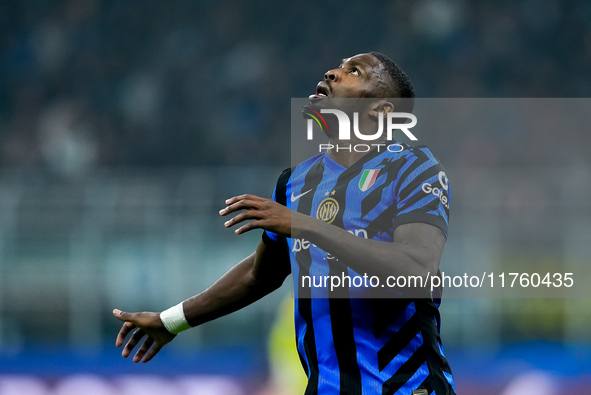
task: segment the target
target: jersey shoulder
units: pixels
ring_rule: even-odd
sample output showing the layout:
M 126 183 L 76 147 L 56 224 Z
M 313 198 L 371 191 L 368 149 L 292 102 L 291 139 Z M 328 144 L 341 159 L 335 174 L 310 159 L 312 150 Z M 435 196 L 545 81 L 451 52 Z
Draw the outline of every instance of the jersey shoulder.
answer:
M 425 156 L 433 160 L 439 161 L 436 157 L 428 147 L 424 145 L 416 145 L 418 146 L 409 147 L 407 155 L 418 156 Z
M 397 143 L 398 149 L 395 151 L 388 150 L 374 157 L 363 166 L 366 167 L 380 167 L 385 166 L 389 171 L 400 172 L 412 172 L 419 167 L 423 169 L 433 166 L 441 167 L 441 163 L 435 156 L 427 146 L 423 145 L 412 146 L 402 143 Z
M 320 153 L 316 155 L 293 167 L 292 168 L 292 174 L 299 174 L 307 172 L 310 168 L 319 163 L 323 160 L 326 155 L 325 153 Z
M 316 155 L 297 165 L 283 170 L 277 181 L 274 194 L 274 199 L 279 202 L 285 205 L 284 200 L 286 195 L 290 193 L 293 178 L 304 178 L 309 169 L 321 162 L 325 155 L 324 152 L 320 154 Z
M 417 158 L 421 158 L 439 161 L 428 147 L 424 145 L 409 146 L 403 143 L 399 143 L 401 148 L 399 152 L 393 153 L 389 152 L 391 158 L 394 159 L 405 158 L 408 160 L 413 160 Z

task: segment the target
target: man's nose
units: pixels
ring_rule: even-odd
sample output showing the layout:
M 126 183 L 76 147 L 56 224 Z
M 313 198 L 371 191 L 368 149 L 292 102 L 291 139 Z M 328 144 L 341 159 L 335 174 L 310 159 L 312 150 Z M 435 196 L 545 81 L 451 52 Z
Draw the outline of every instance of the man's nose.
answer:
M 337 69 L 332 69 L 334 70 L 329 70 L 329 71 L 325 73 L 324 78 L 325 81 L 329 81 L 329 80 L 333 82 L 338 82 L 340 78 L 339 73 Z

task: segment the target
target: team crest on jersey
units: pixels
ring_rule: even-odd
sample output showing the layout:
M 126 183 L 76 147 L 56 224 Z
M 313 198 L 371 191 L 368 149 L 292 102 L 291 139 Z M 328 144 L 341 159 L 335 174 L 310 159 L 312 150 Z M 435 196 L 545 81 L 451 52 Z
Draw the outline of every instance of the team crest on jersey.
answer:
M 363 192 L 367 191 L 375 182 L 377 178 L 380 169 L 368 169 L 364 170 L 360 178 L 359 185 L 360 190 Z
M 333 198 L 328 197 L 324 199 L 320 204 L 317 210 L 316 217 L 319 219 L 328 223 L 332 223 L 336 217 L 339 210 L 339 205 L 337 201 Z

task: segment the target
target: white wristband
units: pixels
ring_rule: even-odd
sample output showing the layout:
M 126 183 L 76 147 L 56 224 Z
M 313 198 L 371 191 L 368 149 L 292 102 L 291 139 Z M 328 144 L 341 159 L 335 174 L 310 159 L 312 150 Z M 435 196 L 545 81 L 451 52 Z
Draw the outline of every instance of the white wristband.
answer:
M 191 328 L 186 319 L 184 313 L 183 306 L 182 302 L 168 309 L 161 312 L 160 315 L 161 320 L 166 329 L 171 333 L 175 335 L 183 331 Z

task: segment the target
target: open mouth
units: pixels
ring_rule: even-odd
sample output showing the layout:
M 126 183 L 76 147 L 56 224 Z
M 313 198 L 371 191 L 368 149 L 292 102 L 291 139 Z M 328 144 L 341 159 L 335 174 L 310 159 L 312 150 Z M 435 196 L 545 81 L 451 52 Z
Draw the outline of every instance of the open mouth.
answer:
M 320 82 L 317 86 L 315 94 L 309 96 L 310 101 L 311 100 L 318 100 L 329 96 L 329 89 L 325 84 L 324 82 Z

